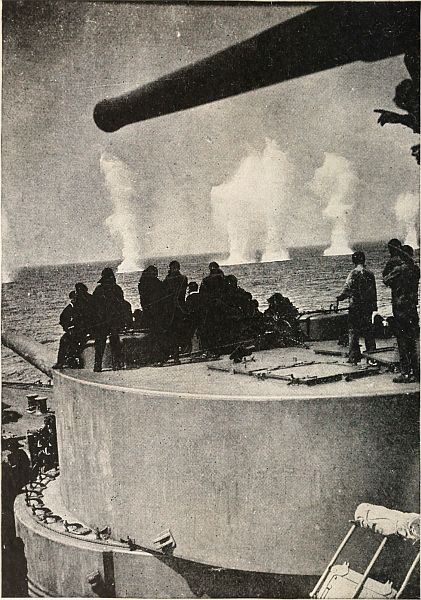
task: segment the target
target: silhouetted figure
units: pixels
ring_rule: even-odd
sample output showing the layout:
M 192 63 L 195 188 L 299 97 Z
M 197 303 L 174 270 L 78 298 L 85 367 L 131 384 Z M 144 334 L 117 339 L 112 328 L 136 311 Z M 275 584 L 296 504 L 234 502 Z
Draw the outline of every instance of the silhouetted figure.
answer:
M 105 350 L 107 337 L 109 336 L 113 371 L 121 368 L 121 346 L 119 333 L 123 326 L 124 320 L 124 295 L 121 287 L 117 285 L 114 274 L 111 268 L 105 268 L 102 272 L 101 277 L 93 293 L 97 314 L 97 324 L 95 328 L 95 356 L 94 371 L 99 373 L 102 369 L 102 363 L 103 355 Z
M 386 337 L 385 326 L 383 317 L 379 314 L 376 314 L 373 319 L 373 326 L 374 334 L 375 338 L 384 338 Z
M 409 79 L 405 79 L 397 85 L 395 93 L 394 101 L 397 107 L 408 112 L 407 114 L 403 114 L 380 109 L 374 111 L 380 113 L 380 117 L 378 118 L 378 122 L 382 127 L 386 124 L 401 124 L 411 129 L 415 133 L 420 133 L 420 126 L 419 115 L 416 111 L 417 107 L 417 102 L 419 108 L 419 101 L 415 96 L 413 82 Z
M 225 317 L 223 300 L 225 295 L 226 287 L 224 273 L 216 262 L 210 262 L 209 267 L 210 274 L 202 280 L 199 292 L 200 296 L 201 313 L 199 333 L 203 349 L 208 355 L 219 355 L 219 349 L 223 344 L 225 324 Z
M 402 260 L 402 252 L 401 254 L 402 244 L 398 239 L 394 238 L 388 242 L 387 246 L 389 251 L 390 257 L 385 266 L 382 274 L 383 278 L 389 274 L 395 267 L 401 265 L 403 261 Z M 392 295 L 392 303 L 393 301 L 393 293 Z
M 264 320 L 266 344 L 270 347 L 284 347 L 296 345 L 302 341 L 303 335 L 298 325 L 298 320 L 299 313 L 297 309 L 288 298 L 284 297 L 281 293 L 274 293 L 268 300 L 268 308 L 264 313 Z
M 395 319 L 393 316 L 389 316 L 386 318 L 385 329 L 385 337 L 389 338 L 392 337 L 396 337 Z
M 391 288 L 392 296 L 392 307 L 394 319 L 394 328 L 398 345 L 400 360 L 401 375 L 392 380 L 397 383 L 405 383 L 419 380 L 419 358 L 417 354 L 416 342 L 419 332 L 419 319 L 417 310 L 418 296 L 418 286 L 420 275 L 419 267 L 413 262 L 413 249 L 407 246 L 402 247 L 396 244 L 397 240 L 391 240 L 388 245 L 391 256 L 383 272 L 383 280 L 386 285 Z
M 57 361 L 53 368 L 58 369 L 62 369 L 66 366 L 70 366 L 72 368 L 77 368 L 79 365 L 78 361 L 80 348 L 79 345 L 79 337 L 76 332 L 75 325 L 75 312 L 76 292 L 72 290 L 69 295 L 70 302 L 61 313 L 59 321 L 65 333 L 62 336 L 59 343 L 59 347 Z
M 412 276 L 409 277 L 408 283 L 410 287 L 410 292 L 412 295 L 412 300 L 415 306 L 418 306 L 419 278 L 416 274 L 419 272 L 419 268 L 414 262 L 414 249 L 409 245 L 403 245 L 401 251 L 404 262 L 409 266 L 411 270 Z
M 238 297 L 238 290 L 239 290 L 237 277 L 231 274 L 225 276 L 225 286 L 224 296 L 227 302 L 231 303 L 233 306 L 237 305 Z
M 127 300 L 123 300 L 122 311 L 122 327 L 124 330 L 128 330 L 133 329 L 134 323 L 134 319 L 131 305 Z
M 139 331 L 145 328 L 144 321 L 144 314 L 142 310 L 140 309 L 135 309 L 133 312 L 133 328 L 135 331 Z
M 149 265 L 142 273 L 138 284 L 138 288 L 141 306 L 143 311 L 143 326 L 153 331 L 160 329 L 164 318 L 164 299 L 165 293 L 163 283 L 158 277 L 158 269 L 153 265 Z
M 244 295 L 246 292 L 238 286 L 238 280 L 233 274 L 225 275 L 225 283 L 222 298 L 221 311 L 223 311 L 223 320 L 224 320 L 222 345 L 226 346 L 241 340 L 245 318 L 244 305 Z
M 185 321 L 186 317 L 185 300 L 187 285 L 187 277 L 181 274 L 180 269 L 180 263 L 174 259 L 169 265 L 169 271 L 163 283 L 165 294 L 167 311 L 167 325 L 166 329 L 167 349 L 167 357 L 172 356 L 175 364 L 180 364 L 179 354 L 179 350 L 185 339 Z
M 264 315 L 259 309 L 259 302 L 255 299 L 251 299 L 251 300 L 248 306 L 248 310 L 245 328 L 244 332 L 244 336 L 248 339 L 254 339 L 257 343 L 264 334 L 265 330 Z
M 415 133 L 420 134 L 420 62 L 419 47 L 405 54 L 404 61 L 411 78 L 404 80 L 397 85 L 395 93 L 394 102 L 396 106 L 406 112 L 406 114 L 380 109 L 373 111 L 381 114 L 377 121 L 382 126 L 388 123 L 395 124 L 401 124 L 409 128 Z M 416 159 L 418 164 L 420 164 L 420 145 L 418 144 L 411 148 L 412 154 Z
M 1 521 L 2 565 L 2 597 L 28 597 L 27 574 L 25 554 L 23 548 L 22 540 L 16 537 L 16 533 L 14 509 L 14 503 L 16 496 L 22 492 L 22 487 L 30 481 L 31 477 L 30 461 L 25 451 L 20 445 L 20 441 L 16 438 L 6 438 L 2 436 L 1 495 L 1 509 L 2 517 Z
M 362 359 L 359 343 L 359 339 L 362 335 L 365 340 L 366 352 L 374 351 L 376 346 L 372 321 L 372 315 L 377 309 L 377 294 L 375 278 L 373 273 L 365 267 L 365 254 L 361 251 L 353 252 L 352 261 L 355 266 L 348 276 L 342 291 L 337 297 L 338 302 L 350 298 L 348 318 L 349 342 L 349 363 L 356 364 Z
M 97 314 L 94 297 L 88 291 L 87 286 L 83 283 L 75 283 L 76 297 L 74 306 L 75 312 L 75 321 L 76 327 L 80 333 L 81 337 L 86 338 L 82 341 L 86 341 L 87 336 L 93 336 L 94 334 L 97 323 Z
M 150 265 L 142 272 L 138 286 L 140 301 L 143 310 L 142 327 L 150 330 L 151 336 L 150 358 L 151 362 L 157 361 L 161 362 L 165 360 L 166 352 L 166 338 L 165 334 L 168 320 L 167 316 L 166 291 L 163 283 L 158 277 L 158 270 L 155 265 Z

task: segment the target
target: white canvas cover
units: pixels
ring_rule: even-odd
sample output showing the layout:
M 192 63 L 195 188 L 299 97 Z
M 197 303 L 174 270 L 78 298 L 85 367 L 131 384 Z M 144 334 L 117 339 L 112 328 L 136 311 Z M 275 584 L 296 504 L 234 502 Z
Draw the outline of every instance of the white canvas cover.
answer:
M 420 540 L 420 515 L 416 513 L 407 513 L 377 505 L 366 503 L 362 503 L 357 508 L 355 512 L 355 519 L 362 527 L 371 529 L 385 536 L 396 534 L 411 540 Z

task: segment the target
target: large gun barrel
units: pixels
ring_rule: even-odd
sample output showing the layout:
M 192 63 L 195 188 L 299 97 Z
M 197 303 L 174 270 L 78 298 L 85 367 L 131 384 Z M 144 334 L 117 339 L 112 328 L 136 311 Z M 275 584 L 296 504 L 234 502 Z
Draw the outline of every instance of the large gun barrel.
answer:
M 419 45 L 419 4 L 414 2 L 362 3 L 326 3 L 264 31 L 257 35 L 198 62 L 187 66 L 121 96 L 103 100 L 97 104 L 94 110 L 94 120 L 99 128 L 107 132 L 115 131 L 128 124 L 183 110 L 302 76 L 359 60 L 374 61 L 404 53 L 407 49 Z
M 53 378 L 53 372 L 52 365 L 54 361 L 54 357 L 52 353 L 41 344 L 31 339 L 24 335 L 2 329 L 1 337 L 3 345 L 7 347 L 20 356 L 36 368 L 51 378 Z

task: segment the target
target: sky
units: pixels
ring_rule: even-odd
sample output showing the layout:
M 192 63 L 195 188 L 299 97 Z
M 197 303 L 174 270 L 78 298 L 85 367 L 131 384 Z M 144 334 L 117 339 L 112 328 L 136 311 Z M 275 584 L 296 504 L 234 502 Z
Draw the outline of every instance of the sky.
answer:
M 387 239 L 401 234 L 394 209 L 399 193 L 419 193 L 418 168 L 409 150 L 419 139 L 403 126 L 378 126 L 374 108 L 393 109 L 394 86 L 408 76 L 401 56 L 373 63 L 355 63 L 185 111 L 129 126 L 109 135 L 99 130 L 92 119 L 93 107 L 102 98 L 118 95 L 251 36 L 310 7 L 297 5 L 286 6 L 254 5 L 241 6 L 72 2 L 5 1 L 3 7 L 2 199 L 3 259 L 14 266 L 111 260 L 122 257 L 122 240 L 111 232 L 109 224 L 116 206 L 100 164 L 101 154 L 113 158 L 130 173 L 130 217 L 138 228 L 140 252 L 146 256 L 196 254 L 226 250 L 226 240 L 211 218 L 211 189 L 231 180 L 246 157 L 263 151 L 268 140 L 275 142 L 294 167 L 285 214 L 285 247 L 329 244 L 330 222 L 323 216 L 324 202 L 312 192 L 310 182 L 329 152 L 349 160 L 357 178 L 348 224 L 350 241 Z

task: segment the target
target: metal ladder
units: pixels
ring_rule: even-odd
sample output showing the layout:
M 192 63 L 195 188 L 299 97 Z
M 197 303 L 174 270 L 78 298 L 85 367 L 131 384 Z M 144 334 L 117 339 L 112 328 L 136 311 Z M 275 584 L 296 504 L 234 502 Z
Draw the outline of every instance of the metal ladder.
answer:
M 321 598 L 339 598 L 335 595 L 334 586 L 328 587 L 329 576 L 333 574 L 334 568 L 340 566 L 335 564 L 339 556 L 349 541 L 358 526 L 358 522 L 354 521 L 350 521 L 352 524 L 349 530 L 340 544 L 316 585 L 310 594 L 310 598 L 318 599 Z M 369 578 L 369 575 L 373 567 L 383 550 L 388 540 L 388 536 L 384 536 L 372 557 L 363 574 L 354 572 L 359 580 L 351 596 L 347 596 L 352 599 L 359 598 L 362 591 Z M 420 553 L 419 550 L 408 570 L 401 585 L 397 591 L 392 588 L 391 582 L 386 582 L 389 586 L 390 593 L 386 595 L 379 593 L 378 595 L 372 590 L 370 590 L 370 595 L 361 597 L 378 598 L 401 598 L 411 578 L 416 567 L 420 560 Z M 369 580 L 377 584 L 379 583 L 374 580 Z M 328 594 L 331 591 L 333 595 Z M 330 581 L 333 581 L 331 576 Z

